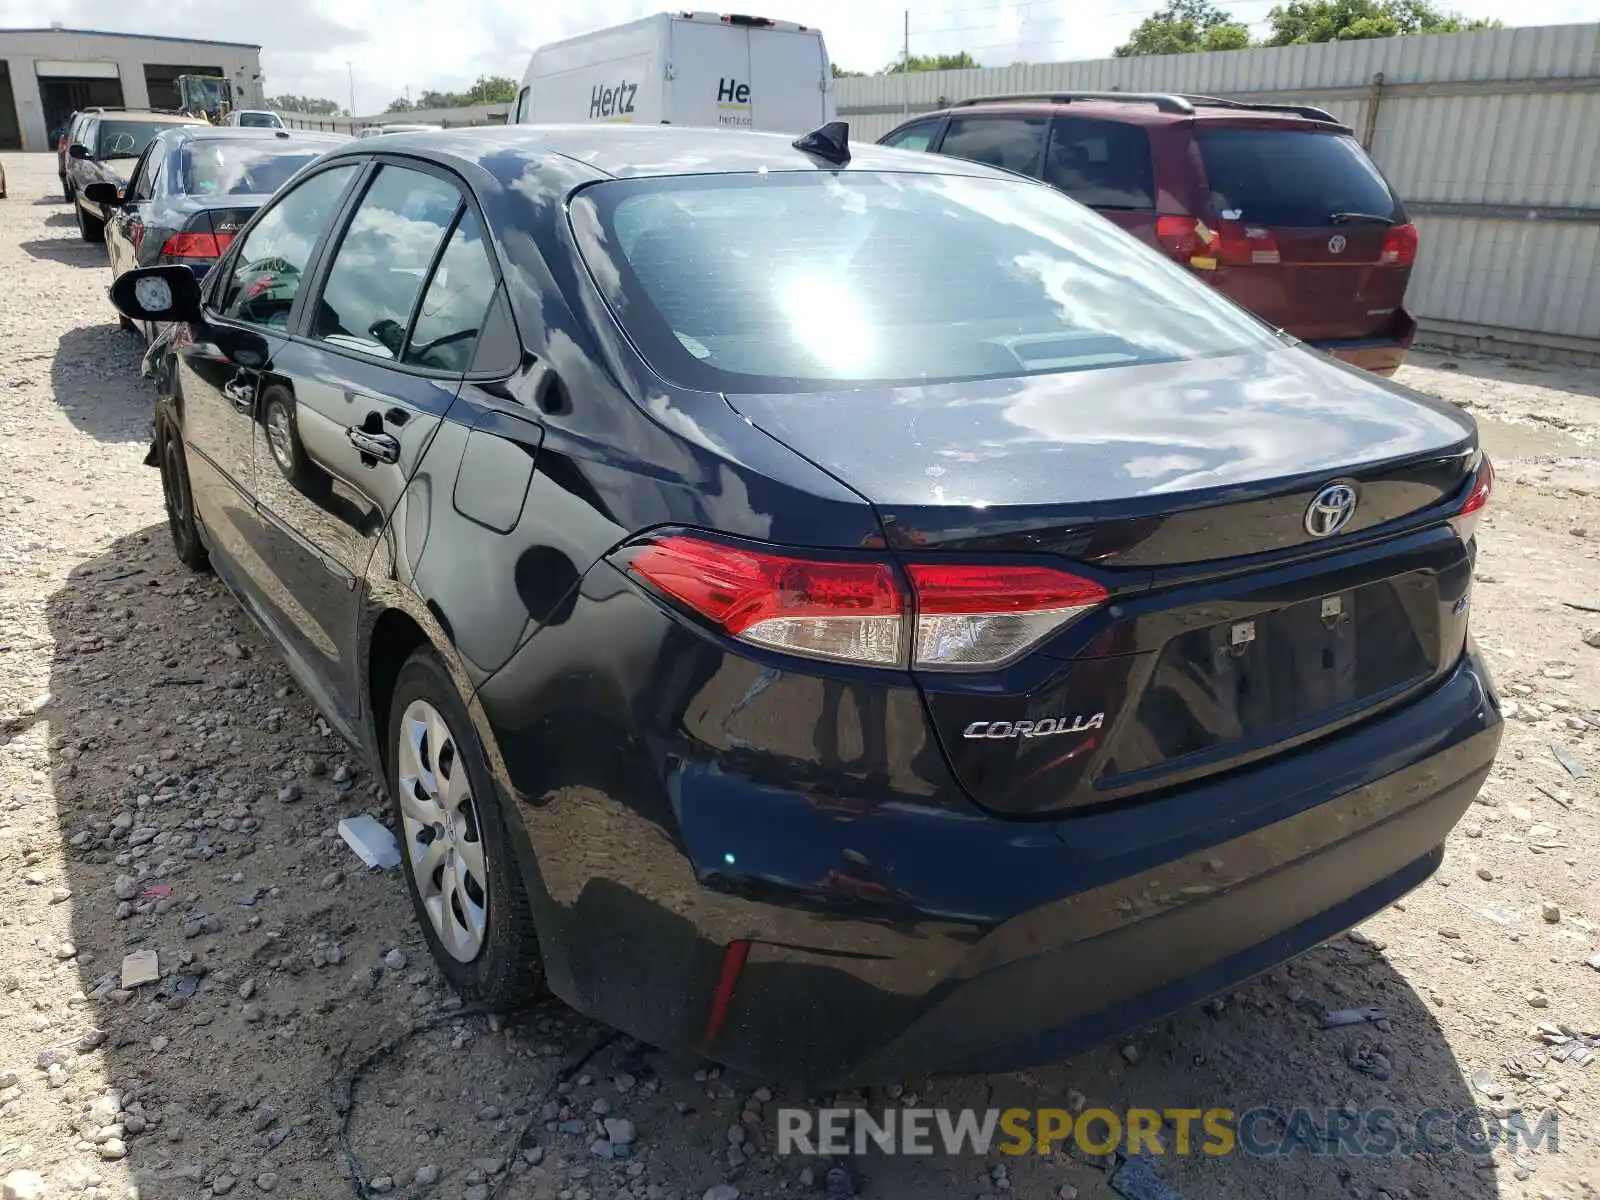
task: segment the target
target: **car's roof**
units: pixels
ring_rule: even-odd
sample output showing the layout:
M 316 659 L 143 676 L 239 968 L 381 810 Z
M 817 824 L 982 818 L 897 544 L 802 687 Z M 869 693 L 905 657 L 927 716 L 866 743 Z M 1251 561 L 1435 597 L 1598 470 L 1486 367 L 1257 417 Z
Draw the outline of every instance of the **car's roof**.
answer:
M 556 155 L 588 168 L 595 178 L 641 178 L 699 174 L 750 173 L 761 171 L 874 170 L 1016 179 L 1016 175 L 966 160 L 891 149 L 868 142 L 850 142 L 851 160 L 841 168 L 794 148 L 795 135 L 679 126 L 573 125 L 487 126 L 389 135 L 383 152 L 430 154 L 473 163 L 509 187 L 518 182 L 527 160 Z M 357 140 L 334 152 L 356 155 L 379 153 L 372 145 Z
M 329 147 L 343 145 L 350 141 L 347 135 L 327 132 L 296 130 L 283 130 L 261 127 L 229 126 L 214 126 L 207 124 L 179 127 L 173 136 L 186 140 L 220 140 L 237 141 L 244 140 L 276 143 L 284 145 L 309 144 L 325 145 Z

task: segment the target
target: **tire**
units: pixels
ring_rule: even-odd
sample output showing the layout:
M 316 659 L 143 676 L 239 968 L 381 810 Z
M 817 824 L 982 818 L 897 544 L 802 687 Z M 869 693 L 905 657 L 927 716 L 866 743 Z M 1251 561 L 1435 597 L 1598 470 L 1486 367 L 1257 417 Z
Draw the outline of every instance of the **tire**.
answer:
M 99 244 L 105 242 L 105 223 L 102 219 L 90 216 L 79 203 L 75 209 L 80 236 L 84 242 Z
M 194 514 L 191 488 L 181 431 L 174 416 L 164 407 L 158 407 L 156 423 L 156 450 L 169 526 L 177 556 L 184 566 L 200 573 L 209 569 L 209 556 L 201 538 Z
M 544 993 L 544 973 L 531 912 L 499 797 L 465 707 L 447 670 L 430 646 L 417 650 L 400 670 L 391 700 L 385 752 L 390 797 L 408 890 L 416 917 L 439 969 L 464 998 L 499 1012 L 523 1007 Z
M 70 204 L 73 200 L 73 192 L 63 176 L 61 182 L 64 200 Z

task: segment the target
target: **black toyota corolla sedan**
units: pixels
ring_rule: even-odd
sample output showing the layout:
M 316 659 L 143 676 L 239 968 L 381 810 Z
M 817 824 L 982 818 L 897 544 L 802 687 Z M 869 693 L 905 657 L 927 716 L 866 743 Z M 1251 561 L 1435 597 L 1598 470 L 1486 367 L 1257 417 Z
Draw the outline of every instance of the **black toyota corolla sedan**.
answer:
M 1496 693 L 1468 634 L 1474 538 L 1493 480 L 1470 417 L 1297 345 L 1052 188 L 970 162 L 845 143 L 836 128 L 805 138 L 667 127 L 509 127 L 392 136 L 327 153 L 262 208 L 204 281 L 174 266 L 129 271 L 112 290 L 129 318 L 179 321 L 155 445 L 178 556 L 215 569 L 274 641 L 316 704 L 386 777 L 410 892 L 435 958 L 462 993 L 500 1007 L 541 989 L 640 1038 L 789 1079 L 844 1082 L 1045 1062 L 1223 990 L 1365 919 L 1425 879 L 1490 767 L 1503 728 Z
M 114 278 L 135 267 L 179 262 L 203 277 L 245 223 L 273 192 L 303 167 L 334 146 L 350 140 L 345 135 L 176 124 L 157 134 L 138 158 L 123 189 L 106 181 L 87 185 L 84 198 L 103 205 L 107 215 L 105 240 Z

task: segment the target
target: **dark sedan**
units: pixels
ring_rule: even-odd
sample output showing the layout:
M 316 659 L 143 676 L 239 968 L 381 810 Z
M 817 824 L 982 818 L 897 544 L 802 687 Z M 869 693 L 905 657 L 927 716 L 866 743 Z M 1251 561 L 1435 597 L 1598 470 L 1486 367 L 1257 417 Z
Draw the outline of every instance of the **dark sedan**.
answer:
M 1299 346 L 1053 188 L 970 162 L 811 138 L 676 127 L 513 127 L 394 135 L 331 152 L 267 203 L 204 281 L 175 266 L 129 272 L 112 294 L 130 318 L 178 321 L 154 445 L 178 556 L 222 576 L 326 715 L 386 780 L 414 909 L 437 962 L 463 994 L 496 1007 L 541 989 L 648 1042 L 819 1084 L 1045 1062 L 1228 988 L 1370 916 L 1425 880 L 1490 768 L 1503 729 L 1498 698 L 1467 631 L 1476 532 L 1493 480 L 1470 416 Z
M 90 184 L 84 198 L 104 205 L 107 212 L 106 241 L 114 278 L 136 267 L 165 263 L 184 264 L 203 276 L 259 207 L 294 174 L 328 150 L 351 139 L 341 134 L 278 132 L 235 127 L 178 126 L 157 135 L 136 162 L 124 189 L 108 183 Z

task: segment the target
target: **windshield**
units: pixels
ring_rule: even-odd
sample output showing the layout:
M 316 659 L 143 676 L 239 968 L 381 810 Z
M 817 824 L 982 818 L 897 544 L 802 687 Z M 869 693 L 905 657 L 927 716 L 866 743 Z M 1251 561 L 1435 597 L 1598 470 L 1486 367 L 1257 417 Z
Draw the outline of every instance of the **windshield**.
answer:
M 105 120 L 100 123 L 96 157 L 103 159 L 138 158 L 157 134 L 171 126 L 167 124 L 117 120 Z
M 239 127 L 255 127 L 276 128 L 280 127 L 280 122 L 273 114 L 262 112 L 244 112 L 239 115 L 238 122 Z
M 1278 227 L 1324 227 L 1335 223 L 1334 214 L 1363 214 L 1396 223 L 1404 217 L 1383 176 L 1352 137 L 1297 129 L 1209 128 L 1199 123 L 1196 134 L 1215 211 L 1225 219 L 1242 220 Z
M 614 312 L 657 373 L 686 387 L 723 392 L 768 392 L 943 382 L 1185 359 L 1282 345 L 1265 326 L 1102 218 L 1047 187 L 1022 181 L 921 174 L 788 172 L 603 182 L 582 190 L 571 203 L 572 223 L 585 258 Z
M 274 193 L 293 175 L 320 155 L 322 150 L 290 147 L 280 142 L 261 143 L 217 139 L 199 140 L 183 149 L 177 192 L 189 195 L 262 195 Z

